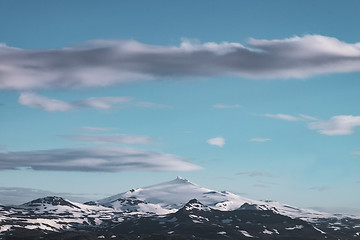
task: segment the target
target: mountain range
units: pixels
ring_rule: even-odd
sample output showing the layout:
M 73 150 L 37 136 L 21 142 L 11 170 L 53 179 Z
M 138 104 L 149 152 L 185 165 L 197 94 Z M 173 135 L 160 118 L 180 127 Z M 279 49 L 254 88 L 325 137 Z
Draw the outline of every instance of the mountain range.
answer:
M 83 203 L 76 203 L 58 196 L 50 196 L 38 199 L 16 206 L 0 206 L 0 240 L 23 239 L 145 239 L 268 239 L 309 239 L 339 239 L 343 240 L 352 239 L 360 239 L 360 217 L 326 213 L 307 209 L 303 209 L 272 201 L 258 201 L 242 197 L 226 191 L 216 191 L 204 188 L 178 176 L 175 180 L 142 188 L 134 189 L 99 200 Z

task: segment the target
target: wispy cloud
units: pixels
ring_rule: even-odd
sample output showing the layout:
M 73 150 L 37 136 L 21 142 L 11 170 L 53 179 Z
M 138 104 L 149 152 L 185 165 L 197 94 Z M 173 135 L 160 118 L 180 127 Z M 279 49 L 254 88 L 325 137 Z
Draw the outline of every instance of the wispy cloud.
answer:
M 215 137 L 217 138 L 212 138 L 207 140 L 207 142 L 208 144 L 220 147 L 223 147 L 225 144 L 225 139 L 222 137 Z
M 301 114 L 299 114 L 300 117 L 305 120 L 314 121 L 319 120 L 317 118 L 312 116 Z
M 58 111 L 65 112 L 78 109 L 87 108 L 92 108 L 102 110 L 106 110 L 117 107 L 117 108 L 132 107 L 154 108 L 156 109 L 167 108 L 171 108 L 165 105 L 149 102 L 138 102 L 133 99 L 129 97 L 95 97 L 74 101 L 67 102 L 62 100 L 52 99 L 39 95 L 35 93 L 21 93 L 18 102 L 23 105 L 30 107 L 52 112 Z
M 318 211 L 331 213 L 336 214 L 344 214 L 349 215 L 360 216 L 360 208 L 344 207 L 327 207 L 321 206 L 319 207 L 310 207 L 308 208 L 316 210 Z
M 73 104 L 63 101 L 55 99 L 52 99 L 32 93 L 22 93 L 17 101 L 21 104 L 32 108 L 36 108 L 51 112 L 55 111 L 59 111 L 64 112 L 72 110 L 76 108 L 77 107 Z
M 136 102 L 138 103 L 134 103 L 134 106 L 145 108 L 160 109 L 173 108 L 173 107 L 168 105 L 155 103 L 151 102 Z
M 356 156 L 360 156 L 360 152 L 352 152 L 351 155 Z
M 267 188 L 270 186 L 263 184 L 255 184 L 252 186 L 259 188 Z
M 248 141 L 253 142 L 266 142 L 272 140 L 269 138 L 252 138 Z
M 329 190 L 331 187 L 327 186 L 313 186 L 315 187 L 311 187 L 310 190 L 314 190 L 322 192 L 323 191 Z
M 238 172 L 237 175 L 245 175 L 251 177 L 275 177 L 271 174 L 266 172 L 252 171 L 248 171 L 246 172 Z
M 317 118 L 313 117 L 308 115 L 300 114 L 297 116 L 286 114 L 264 114 L 265 117 L 271 118 L 284 120 L 289 121 L 302 121 L 317 120 Z
M 226 104 L 214 104 L 213 107 L 217 109 L 232 109 L 237 108 L 241 108 L 243 107 L 239 104 L 228 105 Z
M 278 119 L 289 121 L 300 121 L 301 119 L 297 117 L 291 115 L 285 114 L 265 114 L 264 116 L 269 118 L 273 118 Z
M 61 193 L 57 193 L 38 189 L 17 187 L 0 187 L 0 203 L 6 205 L 19 205 L 33 200 L 39 198 L 49 196 L 60 196 L 75 202 L 84 202 L 102 197 L 94 194 L 87 194 Z M 93 196 L 91 197 L 88 196 Z
M 72 149 L 57 149 L 33 151 L 14 152 L 0 153 L 0 170 L 26 168 L 30 168 L 34 170 L 76 171 L 97 171 L 106 172 L 129 171 L 185 171 L 198 170 L 203 168 L 188 162 L 179 156 L 168 154 L 128 148 L 74 148 Z
M 2 145 L 0 145 L 0 151 L 5 150 L 9 149 L 5 146 L 3 145 Z
M 78 129 L 80 129 L 84 131 L 94 132 L 101 131 L 109 131 L 113 130 L 112 128 L 108 128 L 96 127 L 87 126 L 83 126 Z
M 331 37 L 318 35 L 306 35 L 302 37 L 294 37 L 285 39 L 267 40 L 250 39 L 247 47 L 239 43 L 224 42 L 220 43 L 209 42 L 204 44 L 194 41 L 184 40 L 180 46 L 159 46 L 143 44 L 136 41 L 116 41 L 96 40 L 87 42 L 77 47 L 47 50 L 27 50 L 0 45 L 0 89 L 15 90 L 28 90 L 58 88 L 103 87 L 121 83 L 141 80 L 151 80 L 165 78 L 187 77 L 230 76 L 240 76 L 254 78 L 302 78 L 318 74 L 360 71 L 360 43 L 347 43 Z
M 103 143 L 124 144 L 146 145 L 151 144 L 156 142 L 155 140 L 148 136 L 128 135 L 122 134 L 100 135 L 92 135 L 88 134 L 86 135 L 61 135 L 61 137 L 72 140 L 83 141 L 98 143 Z
M 349 135 L 354 133 L 354 128 L 358 126 L 360 126 L 360 116 L 344 115 L 337 115 L 339 116 L 334 116 L 329 119 L 330 120 L 324 121 L 320 121 L 312 123 L 308 125 L 310 129 L 315 130 L 322 134 L 329 135 Z
M 91 97 L 93 98 L 89 98 L 77 101 L 72 102 L 73 106 L 77 108 L 87 108 L 106 109 L 110 109 L 114 107 L 115 106 L 120 106 L 130 102 L 132 99 L 128 97 Z

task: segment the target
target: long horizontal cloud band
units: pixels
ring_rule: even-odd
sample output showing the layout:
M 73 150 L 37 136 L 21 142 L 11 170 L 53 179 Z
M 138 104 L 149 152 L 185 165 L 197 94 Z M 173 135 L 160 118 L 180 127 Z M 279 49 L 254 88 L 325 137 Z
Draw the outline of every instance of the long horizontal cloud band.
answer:
M 79 47 L 51 50 L 24 50 L 0 45 L 0 89 L 29 90 L 49 88 L 88 87 L 108 86 L 119 83 L 140 80 L 147 80 L 170 77 L 213 76 L 224 75 L 257 78 L 300 78 L 316 74 L 342 72 L 360 72 L 360 43 L 350 44 L 331 37 L 316 35 L 307 35 L 303 37 L 296 37 L 280 40 L 259 40 L 251 39 L 246 47 L 239 43 L 200 43 L 185 41 L 179 46 L 160 46 L 148 45 L 133 41 L 110 41 L 98 40 L 88 42 Z
M 30 168 L 36 170 L 74 171 L 97 171 L 106 172 L 129 171 L 187 171 L 203 169 L 195 164 L 190 163 L 175 155 L 160 153 L 128 148 L 79 148 L 77 149 L 61 149 L 34 151 L 0 153 L 0 170 L 26 168 Z

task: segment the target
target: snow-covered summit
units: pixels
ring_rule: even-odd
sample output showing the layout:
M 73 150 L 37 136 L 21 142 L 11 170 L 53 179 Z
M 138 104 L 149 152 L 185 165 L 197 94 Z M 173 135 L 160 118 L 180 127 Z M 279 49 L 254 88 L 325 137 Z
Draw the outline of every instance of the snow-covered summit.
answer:
M 39 207 L 47 205 L 56 206 L 67 206 L 69 207 L 80 208 L 68 200 L 65 199 L 61 197 L 53 196 L 47 196 L 47 197 L 35 199 L 35 200 L 25 203 L 21 206 L 26 207 Z
M 207 206 L 221 210 L 234 210 L 240 207 L 246 202 L 256 204 L 257 202 L 250 199 L 244 198 L 228 192 L 221 192 L 208 189 L 193 183 L 188 180 L 178 176 L 176 179 L 166 182 L 142 188 L 135 189 L 106 198 L 98 201 L 99 204 L 107 206 L 117 200 L 130 199 L 135 199 L 143 201 L 147 203 L 157 204 L 163 208 L 170 210 L 174 210 L 179 209 L 189 202 L 192 199 L 196 199 Z
M 334 215 L 311 210 L 298 208 L 277 202 L 267 201 L 258 201 L 242 197 L 227 191 L 218 191 L 207 189 L 178 176 L 176 179 L 170 181 L 141 188 L 134 189 L 98 201 L 98 204 L 108 207 L 112 207 L 118 210 L 125 211 L 131 210 L 138 214 L 145 213 L 165 214 L 177 211 L 188 203 L 191 199 L 196 199 L 203 204 L 213 209 L 224 211 L 230 211 L 242 208 L 243 209 L 271 210 L 276 213 L 279 213 L 294 218 L 300 218 L 309 221 L 316 221 L 317 219 L 335 217 Z M 138 202 L 140 204 L 129 204 L 130 203 Z

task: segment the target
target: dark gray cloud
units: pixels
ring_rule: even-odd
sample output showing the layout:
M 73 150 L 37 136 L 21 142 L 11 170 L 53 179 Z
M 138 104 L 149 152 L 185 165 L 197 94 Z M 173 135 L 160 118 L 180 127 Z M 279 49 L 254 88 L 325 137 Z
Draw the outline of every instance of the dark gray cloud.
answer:
M 60 196 L 75 202 L 85 202 L 91 200 L 97 199 L 106 196 L 100 196 L 96 194 L 85 194 L 63 193 L 58 193 L 37 189 L 30 188 L 14 187 L 0 187 L 0 203 L 4 205 L 19 205 L 33 200 L 39 198 L 49 196 Z
M 161 109 L 162 108 L 172 108 L 163 104 L 159 104 L 150 102 L 138 102 L 133 99 L 129 97 L 93 97 L 69 102 L 56 99 L 52 99 L 35 93 L 29 92 L 25 93 L 21 93 L 19 97 L 18 102 L 23 105 L 28 107 L 40 109 L 46 111 L 53 112 L 57 111 L 64 112 L 80 109 L 87 108 L 92 108 L 102 110 L 106 110 L 114 108 L 134 107 L 149 108 Z
M 156 142 L 155 140 L 148 136 L 131 135 L 121 134 L 99 135 L 93 135 L 88 134 L 84 135 L 61 135 L 61 137 L 72 140 L 83 141 L 99 143 L 105 143 L 124 144 L 148 145 Z
M 317 35 L 307 35 L 303 37 L 296 37 L 280 40 L 261 40 L 251 39 L 246 47 L 239 43 L 215 43 L 211 42 L 202 44 L 197 42 L 183 41 L 180 46 L 162 46 L 148 45 L 133 41 L 106 41 L 102 40 L 90 41 L 77 47 L 49 50 L 26 50 L 0 45 L 0 89 L 21 90 L 27 90 L 51 88 L 101 87 L 139 80 L 150 80 L 162 78 L 222 76 L 240 76 L 254 78 L 301 78 L 318 74 L 344 72 L 360 72 L 360 43 L 353 44 L 342 42 L 335 38 Z
M 72 149 L 59 149 L 32 151 L 14 152 L 0 153 L 0 170 L 26 168 L 37 170 L 73 171 L 101 171 L 106 172 L 129 171 L 183 171 L 198 170 L 203 168 L 186 161 L 179 156 L 168 154 L 128 148 L 76 148 Z

